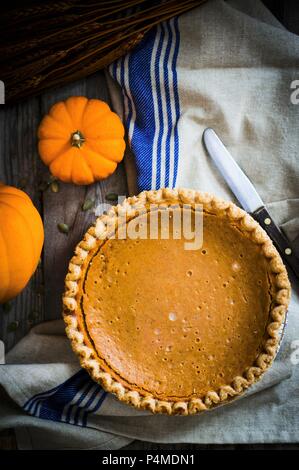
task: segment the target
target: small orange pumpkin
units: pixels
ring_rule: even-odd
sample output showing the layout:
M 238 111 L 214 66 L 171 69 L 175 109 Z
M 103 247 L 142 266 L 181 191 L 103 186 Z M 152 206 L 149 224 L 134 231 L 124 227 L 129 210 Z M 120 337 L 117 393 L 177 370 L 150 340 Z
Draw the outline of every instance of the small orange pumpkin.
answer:
M 25 286 L 36 269 L 40 256 L 43 244 L 44 236 L 43 224 L 40 215 L 27 194 L 16 188 L 4 185 L 0 183 L 0 285 L 0 303 L 6 302 L 17 295 Z
M 84 97 L 70 97 L 66 101 L 57 103 L 50 109 L 49 114 L 44 117 L 38 129 L 39 145 L 39 153 L 43 162 L 47 165 L 54 176 L 65 182 L 71 182 L 81 185 L 86 185 L 107 177 L 115 171 L 118 162 L 122 160 L 125 148 L 124 133 L 124 128 L 120 119 L 105 102 L 95 99 L 88 99 Z

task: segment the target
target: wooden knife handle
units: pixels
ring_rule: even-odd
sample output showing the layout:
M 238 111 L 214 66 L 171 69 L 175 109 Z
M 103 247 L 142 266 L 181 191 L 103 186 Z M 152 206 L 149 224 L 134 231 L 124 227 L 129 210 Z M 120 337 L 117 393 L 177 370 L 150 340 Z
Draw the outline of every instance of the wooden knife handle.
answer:
M 267 233 L 272 240 L 279 252 L 283 259 L 292 269 L 298 279 L 299 279 L 299 260 L 296 256 L 291 244 L 275 223 L 265 207 L 262 207 L 251 214 Z

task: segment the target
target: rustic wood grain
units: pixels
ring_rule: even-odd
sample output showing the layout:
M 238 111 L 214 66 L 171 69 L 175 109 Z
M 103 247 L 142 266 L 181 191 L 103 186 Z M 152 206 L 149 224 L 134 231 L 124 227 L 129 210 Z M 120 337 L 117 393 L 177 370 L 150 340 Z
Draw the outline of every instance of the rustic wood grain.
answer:
M 1 431 L 0 434 L 0 450 L 15 450 L 17 449 L 17 445 L 14 430 L 12 429 L 6 429 L 8 430 Z
M 7 109 L 2 109 L 0 116 L 0 181 L 19 187 L 28 193 L 40 212 L 42 208 L 40 194 L 37 188 L 37 182 L 40 176 L 42 164 L 37 154 L 35 137 L 36 129 L 40 119 L 40 111 L 39 100 L 35 98 L 31 100 Z M 26 334 L 33 324 L 44 319 L 43 297 L 39 288 L 43 281 L 43 272 L 40 265 L 35 274 L 23 292 L 13 300 L 0 308 L 0 338 L 5 342 L 6 352 Z M 17 331 L 9 331 L 13 321 L 18 323 Z

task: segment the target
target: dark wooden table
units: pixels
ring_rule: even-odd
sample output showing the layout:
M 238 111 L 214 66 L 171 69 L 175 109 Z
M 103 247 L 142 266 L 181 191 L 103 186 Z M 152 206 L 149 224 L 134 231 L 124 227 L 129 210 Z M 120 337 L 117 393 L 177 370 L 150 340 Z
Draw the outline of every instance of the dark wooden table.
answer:
M 87 97 L 99 98 L 109 102 L 109 97 L 103 71 L 95 75 L 57 90 L 52 91 L 9 108 L 4 105 L 0 112 L 0 181 L 19 187 L 28 193 L 43 217 L 45 232 L 45 242 L 41 262 L 36 272 L 27 287 L 17 298 L 0 308 L 0 337 L 5 343 L 6 351 L 10 350 L 29 330 L 32 326 L 46 320 L 61 318 L 61 298 L 65 273 L 74 248 L 94 219 L 95 215 L 91 210 L 82 212 L 82 204 L 87 198 L 95 200 L 95 204 L 105 201 L 105 194 L 112 192 L 123 195 L 127 193 L 126 175 L 122 163 L 109 179 L 87 187 L 59 183 L 59 191 L 54 193 L 48 184 L 50 175 L 38 156 L 36 135 L 39 123 L 52 104 L 73 95 L 83 95 Z M 299 9 L 297 0 L 265 0 L 264 2 L 287 28 L 293 32 L 299 33 Z M 136 441 L 126 449 L 171 449 L 244 448 L 243 446 L 169 445 L 145 443 Z M 8 430 L 0 434 L 0 448 L 12 449 L 16 446 L 13 431 Z M 57 223 L 67 223 L 71 229 L 68 235 L 58 232 Z M 250 446 L 250 448 L 264 448 L 265 446 Z M 266 446 L 276 448 L 285 448 L 285 446 Z M 291 445 L 291 448 L 299 447 Z

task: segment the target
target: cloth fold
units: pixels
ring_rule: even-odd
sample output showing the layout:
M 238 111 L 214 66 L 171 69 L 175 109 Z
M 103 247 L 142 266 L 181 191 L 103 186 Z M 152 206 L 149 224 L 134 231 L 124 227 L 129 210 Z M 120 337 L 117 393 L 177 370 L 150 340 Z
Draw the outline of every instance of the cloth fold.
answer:
M 154 28 L 132 52 L 112 65 L 106 75 L 115 110 L 123 117 L 134 157 L 128 155 L 126 161 L 129 189 L 133 192 L 138 189 L 156 188 L 163 185 L 197 188 L 233 200 L 232 194 L 223 181 L 204 150 L 201 139 L 204 127 L 214 127 L 255 185 L 275 219 L 290 239 L 299 244 L 299 203 L 297 150 L 299 142 L 297 128 L 298 108 L 290 102 L 290 84 L 296 77 L 299 38 L 282 27 L 257 0 L 237 0 L 231 1 L 211 0 L 202 6 Z M 35 328 L 6 357 L 7 364 L 0 367 L 0 383 L 7 394 L 0 402 L 0 427 L 16 427 L 20 448 L 118 448 L 135 439 L 159 442 L 221 443 L 294 442 L 299 440 L 298 403 L 299 394 L 296 344 L 299 339 L 299 310 L 298 287 L 293 281 L 293 296 L 288 317 L 288 324 L 279 354 L 273 365 L 260 382 L 250 389 L 245 396 L 229 405 L 192 417 L 153 416 L 146 412 L 140 412 L 119 402 L 91 380 L 85 371 L 81 370 L 64 334 L 62 321 L 49 322 Z

